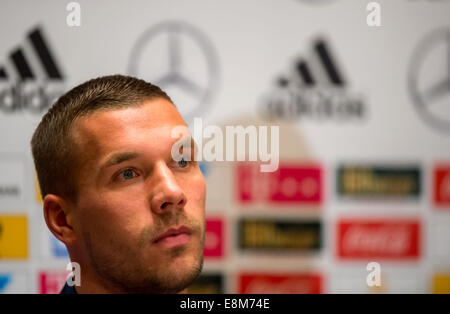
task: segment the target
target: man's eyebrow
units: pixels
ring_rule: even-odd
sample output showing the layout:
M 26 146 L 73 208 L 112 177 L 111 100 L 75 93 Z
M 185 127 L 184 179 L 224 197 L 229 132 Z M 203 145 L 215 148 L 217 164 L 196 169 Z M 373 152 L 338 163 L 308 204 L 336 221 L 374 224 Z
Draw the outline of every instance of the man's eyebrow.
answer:
M 199 149 L 199 148 L 193 137 L 189 136 L 185 136 L 180 138 L 176 141 L 178 144 L 181 144 L 180 149 L 180 154 L 182 150 L 184 153 L 184 145 L 190 145 L 191 151 L 191 152 L 195 156 L 194 152 Z
M 120 153 L 116 153 L 110 156 L 106 162 L 101 166 L 102 169 L 115 165 L 119 164 L 126 161 L 133 159 L 138 157 L 138 153 L 134 152 L 118 152 Z
M 194 147 L 195 147 L 196 144 L 194 139 L 190 136 L 185 136 L 180 138 L 176 141 L 183 144 L 189 144 Z

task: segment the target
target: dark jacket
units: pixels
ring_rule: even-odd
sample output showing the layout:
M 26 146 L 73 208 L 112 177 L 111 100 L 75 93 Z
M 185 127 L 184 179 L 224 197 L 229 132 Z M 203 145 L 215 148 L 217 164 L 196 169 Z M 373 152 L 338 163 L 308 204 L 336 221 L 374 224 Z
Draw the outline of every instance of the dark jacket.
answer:
M 76 289 L 75 291 L 75 286 L 69 286 L 66 282 L 63 288 L 60 292 L 60 294 L 77 294 Z

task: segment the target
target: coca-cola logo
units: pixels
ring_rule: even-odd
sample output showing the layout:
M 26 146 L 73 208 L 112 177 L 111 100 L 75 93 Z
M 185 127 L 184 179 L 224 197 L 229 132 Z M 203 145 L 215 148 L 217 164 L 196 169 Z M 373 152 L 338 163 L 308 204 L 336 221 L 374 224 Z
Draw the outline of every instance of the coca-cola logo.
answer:
M 300 280 L 288 279 L 281 282 L 275 283 L 262 279 L 257 279 L 250 283 L 246 290 L 246 293 L 257 294 L 267 294 L 274 293 L 283 294 L 306 293 L 311 293 L 311 283 L 307 280 Z
M 241 289 L 240 293 L 255 294 L 305 294 L 320 293 L 320 276 L 307 274 L 303 275 L 294 275 L 241 275 Z
M 342 258 L 414 258 L 419 256 L 419 221 L 394 221 L 387 219 L 379 221 L 341 221 L 338 227 L 338 255 Z
M 450 166 L 440 166 L 435 168 L 434 175 L 434 204 L 442 208 L 450 208 Z
M 450 173 L 447 173 L 443 180 L 442 181 L 439 191 L 441 198 L 442 199 L 446 201 L 450 201 Z
M 343 241 L 343 249 L 345 254 L 351 254 L 355 252 L 365 252 L 368 254 L 378 254 L 383 253 L 395 255 L 402 254 L 408 250 L 411 244 L 410 239 L 410 229 L 406 227 L 394 228 L 389 226 L 371 230 L 363 227 L 355 227 L 350 229 L 345 233 Z

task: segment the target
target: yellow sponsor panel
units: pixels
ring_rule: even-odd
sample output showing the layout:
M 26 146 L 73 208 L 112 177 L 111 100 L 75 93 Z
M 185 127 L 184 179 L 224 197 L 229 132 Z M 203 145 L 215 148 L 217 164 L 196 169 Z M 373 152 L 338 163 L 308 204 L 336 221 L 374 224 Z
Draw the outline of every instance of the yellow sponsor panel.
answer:
M 436 274 L 433 279 L 433 293 L 438 294 L 450 294 L 450 273 L 445 273 L 447 274 Z
M 36 200 L 38 203 L 42 203 L 42 196 L 39 184 L 36 173 L 35 176 L 35 194 Z
M 370 287 L 369 285 L 368 289 L 368 293 L 373 294 L 384 294 L 389 293 L 388 286 L 388 281 L 387 276 L 383 275 L 381 275 L 380 281 L 380 285 L 378 286 L 375 285 Z
M 28 248 L 27 225 L 27 218 L 24 216 L 10 216 L 0 215 L 0 260 L 7 258 L 13 258 L 24 259 L 28 257 Z

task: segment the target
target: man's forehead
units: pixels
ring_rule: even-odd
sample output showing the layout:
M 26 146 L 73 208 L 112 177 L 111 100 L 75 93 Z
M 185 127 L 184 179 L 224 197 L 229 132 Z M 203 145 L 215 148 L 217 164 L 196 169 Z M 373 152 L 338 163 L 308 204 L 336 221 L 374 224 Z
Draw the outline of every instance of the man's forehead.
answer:
M 95 150 L 97 154 L 105 150 L 111 150 L 118 146 L 135 143 L 142 141 L 149 141 L 148 146 L 158 145 L 158 141 L 166 140 L 169 141 L 174 141 L 182 135 L 174 136 L 173 130 L 179 128 L 186 128 L 186 124 L 177 110 L 170 102 L 152 101 L 138 106 L 116 109 L 111 109 L 98 111 L 83 117 L 74 122 L 71 134 L 77 144 L 79 144 L 83 149 Z

